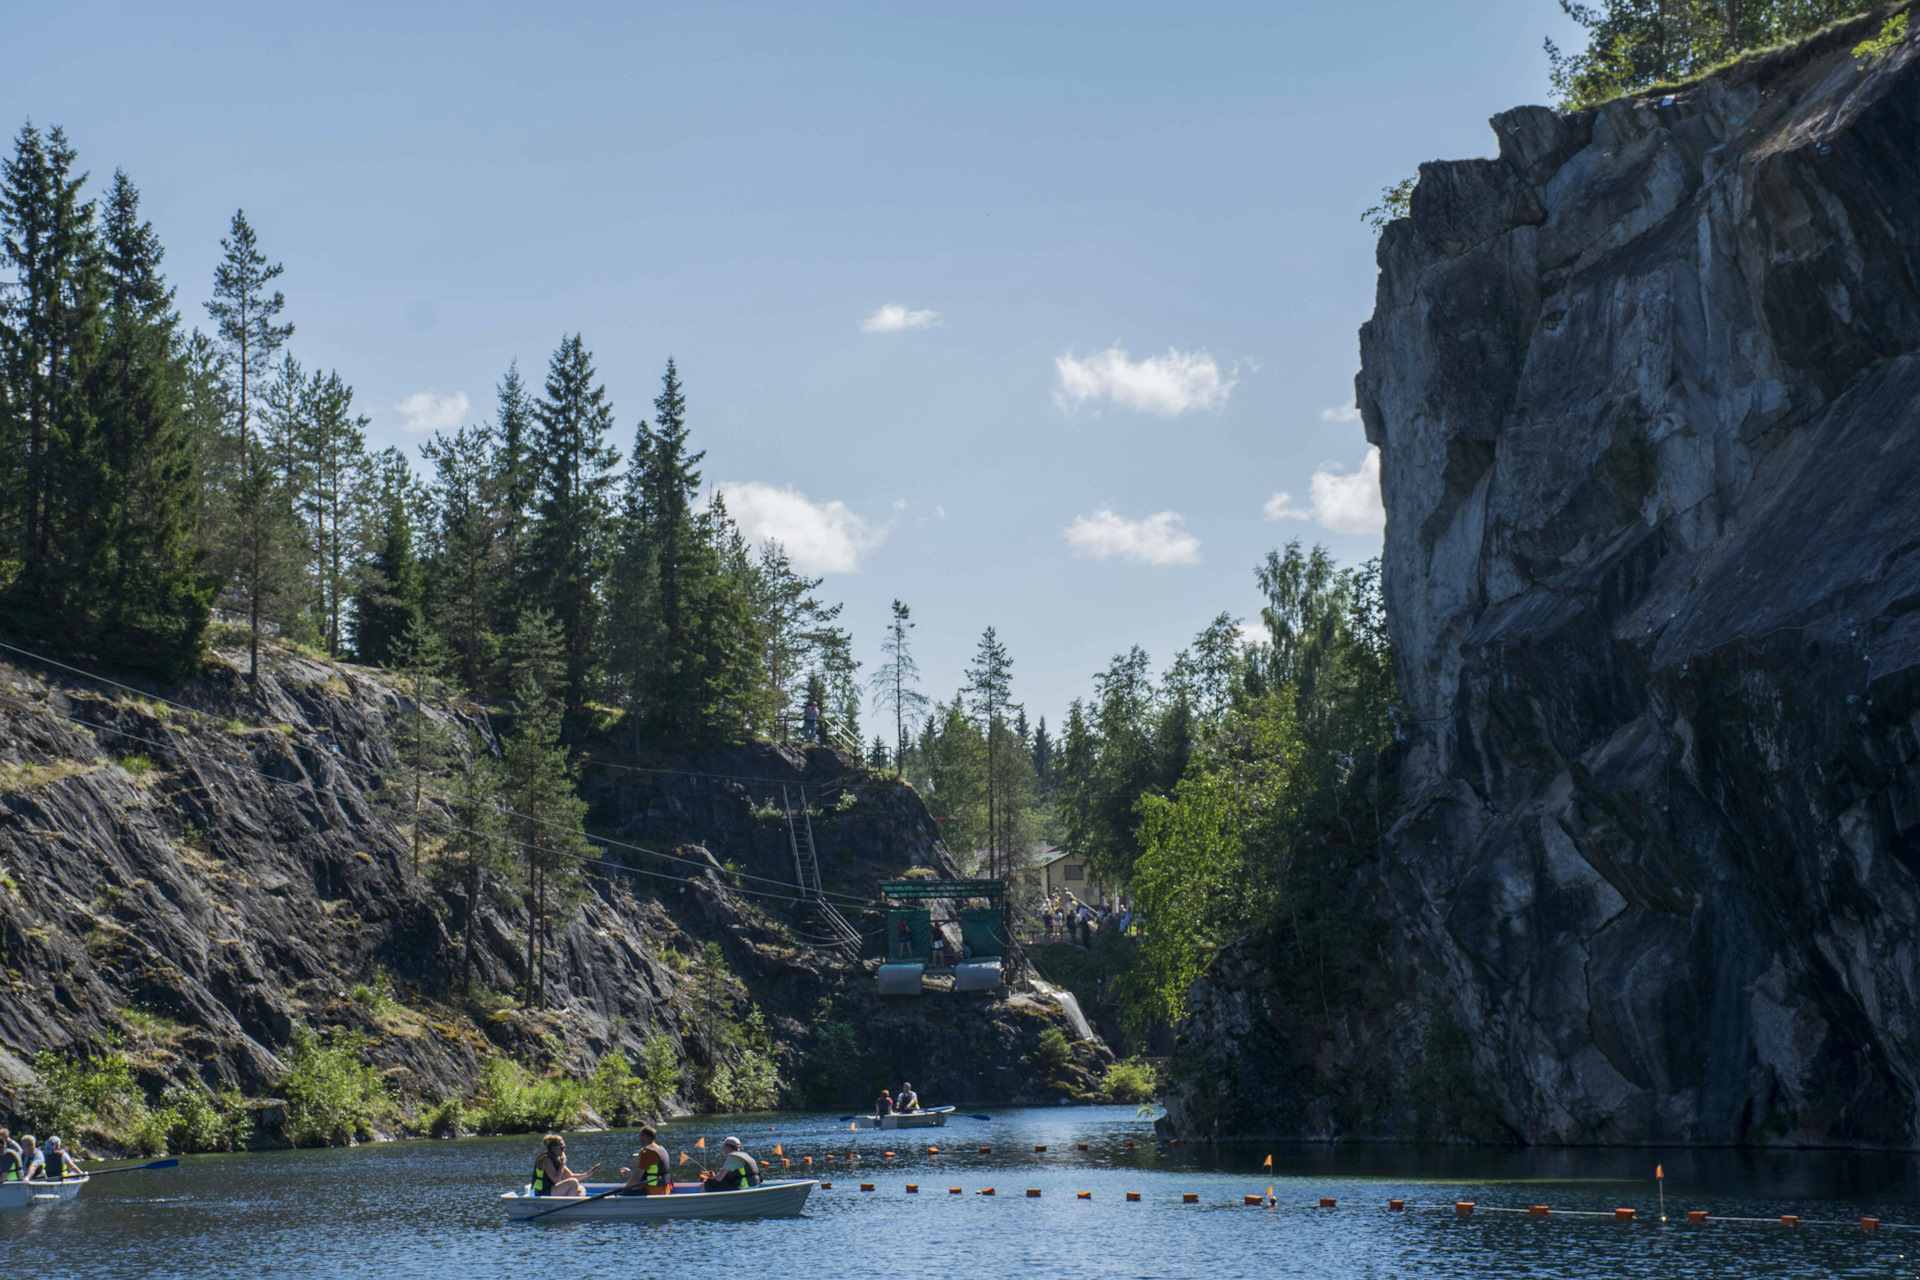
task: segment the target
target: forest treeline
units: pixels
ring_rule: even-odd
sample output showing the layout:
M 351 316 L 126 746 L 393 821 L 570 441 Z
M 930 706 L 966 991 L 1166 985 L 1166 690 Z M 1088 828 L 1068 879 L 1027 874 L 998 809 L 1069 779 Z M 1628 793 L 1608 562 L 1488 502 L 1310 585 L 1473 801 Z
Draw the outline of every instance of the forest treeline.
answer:
M 750 547 L 717 496 L 704 495 L 678 370 L 667 360 L 659 394 L 624 450 L 615 446 L 615 413 L 580 335 L 563 337 L 534 386 L 511 364 L 500 380 L 493 419 L 438 433 L 424 446 L 424 475 L 398 447 L 370 451 L 349 380 L 298 360 L 279 274 L 242 211 L 234 214 L 201 328 L 189 326 L 162 271 L 163 249 L 124 171 L 94 200 L 63 131 L 22 127 L 0 179 L 0 264 L 8 272 L 0 325 L 0 625 L 14 636 L 119 671 L 176 677 L 199 662 L 210 619 L 245 628 L 252 667 L 262 633 L 370 664 L 398 665 L 409 644 L 430 640 L 445 652 L 448 676 L 479 696 L 513 697 L 530 647 L 557 647 L 552 690 L 569 730 L 612 715 L 636 734 L 680 745 L 768 733 L 809 694 L 836 711 L 858 711 L 855 665 L 838 613 L 776 545 Z

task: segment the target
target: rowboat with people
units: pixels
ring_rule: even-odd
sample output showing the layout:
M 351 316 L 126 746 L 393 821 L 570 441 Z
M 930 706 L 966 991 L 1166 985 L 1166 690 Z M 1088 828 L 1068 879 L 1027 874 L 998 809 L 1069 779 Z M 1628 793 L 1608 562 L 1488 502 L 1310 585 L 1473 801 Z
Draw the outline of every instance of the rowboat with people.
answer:
M 555 1223 L 573 1219 L 620 1220 L 647 1220 L 673 1218 L 758 1217 L 800 1214 L 812 1190 L 820 1184 L 812 1179 L 768 1180 L 756 1186 L 727 1190 L 706 1190 L 701 1183 L 676 1182 L 670 1194 L 611 1194 L 620 1190 L 622 1183 L 585 1183 L 586 1195 L 568 1197 L 535 1195 L 530 1183 L 500 1197 L 510 1220 Z
M 859 1117 L 859 1122 L 870 1128 L 887 1129 L 906 1129 L 944 1127 L 956 1108 L 951 1105 L 937 1108 Z
M 0 1183 L 0 1210 L 25 1208 L 73 1200 L 89 1180 L 87 1176 L 56 1181 L 12 1181 Z

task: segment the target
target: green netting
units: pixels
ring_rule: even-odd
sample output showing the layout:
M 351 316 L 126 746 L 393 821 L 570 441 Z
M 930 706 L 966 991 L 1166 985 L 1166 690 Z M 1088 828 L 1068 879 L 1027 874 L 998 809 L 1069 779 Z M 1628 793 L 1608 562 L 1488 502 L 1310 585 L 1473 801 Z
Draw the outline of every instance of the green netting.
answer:
M 893 962 L 912 960 L 926 961 L 930 960 L 932 933 L 930 911 L 926 909 L 896 909 L 888 910 L 886 940 L 888 961 Z M 902 941 L 899 929 L 903 920 L 909 929 L 907 945 L 911 951 L 903 951 Z
M 1000 957 L 1004 951 L 1004 936 L 1001 911 L 991 908 L 967 908 L 960 912 L 963 943 L 972 958 Z

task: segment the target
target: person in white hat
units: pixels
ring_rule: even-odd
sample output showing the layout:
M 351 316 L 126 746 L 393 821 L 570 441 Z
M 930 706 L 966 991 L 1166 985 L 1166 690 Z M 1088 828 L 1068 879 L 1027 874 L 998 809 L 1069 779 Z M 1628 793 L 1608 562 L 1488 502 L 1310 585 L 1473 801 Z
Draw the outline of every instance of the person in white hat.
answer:
M 722 1145 L 725 1156 L 720 1172 L 702 1177 L 703 1189 L 709 1191 L 728 1191 L 761 1185 L 762 1177 L 758 1161 L 744 1151 L 740 1138 L 729 1136 L 724 1139 Z

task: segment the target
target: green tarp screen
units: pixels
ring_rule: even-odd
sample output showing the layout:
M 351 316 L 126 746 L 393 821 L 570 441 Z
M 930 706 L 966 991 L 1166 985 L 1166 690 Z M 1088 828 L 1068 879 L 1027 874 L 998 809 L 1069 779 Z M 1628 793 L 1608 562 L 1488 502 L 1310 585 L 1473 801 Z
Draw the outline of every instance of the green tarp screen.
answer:
M 932 936 L 930 910 L 894 908 L 888 911 L 886 940 L 888 961 L 895 962 L 910 960 L 929 961 Z M 902 923 L 907 924 L 908 932 L 903 940 L 900 929 Z
M 963 943 L 972 958 L 1000 957 L 1004 951 L 1004 939 L 1001 910 L 993 908 L 967 908 L 960 912 Z

